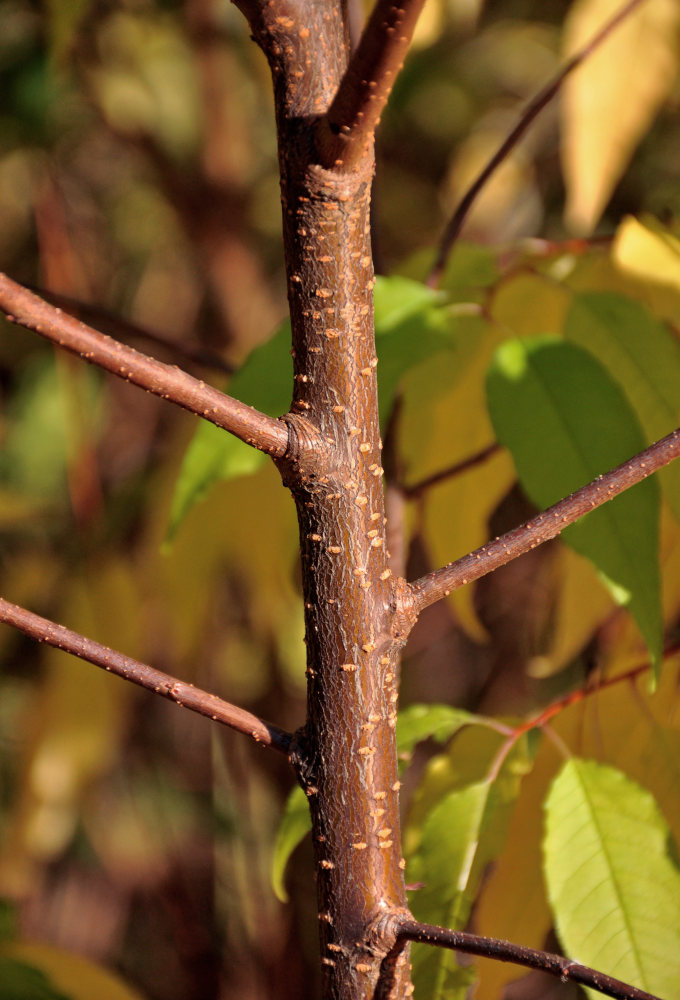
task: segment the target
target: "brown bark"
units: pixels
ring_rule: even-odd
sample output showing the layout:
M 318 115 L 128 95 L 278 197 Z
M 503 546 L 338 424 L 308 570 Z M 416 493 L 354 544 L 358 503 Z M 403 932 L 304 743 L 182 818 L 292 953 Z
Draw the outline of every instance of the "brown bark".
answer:
M 325 1000 L 358 1000 L 375 996 L 382 962 L 391 944 L 378 932 L 383 916 L 406 908 L 399 824 L 399 787 L 395 741 L 398 659 L 408 617 L 398 607 L 398 595 L 406 586 L 391 575 L 386 548 L 372 297 L 374 278 L 370 240 L 370 195 L 374 164 L 372 135 L 362 134 L 360 154 L 351 168 L 326 169 L 318 143 L 332 99 L 347 84 L 348 34 L 339 3 L 327 2 L 304 5 L 276 3 L 276 11 L 251 3 L 240 4 L 270 62 L 275 87 L 282 195 L 284 242 L 293 337 L 294 395 L 288 421 L 292 448 L 279 464 L 283 479 L 294 495 L 299 521 L 308 657 L 308 714 L 292 756 L 309 799 L 312 813 Z M 410 995 L 407 953 L 402 951 L 389 994 L 395 998 Z
M 500 540 L 410 585 L 391 572 L 387 548 L 377 401 L 372 292 L 374 280 L 370 240 L 370 192 L 374 166 L 373 134 L 423 0 L 379 1 L 350 63 L 346 5 L 332 0 L 237 0 L 270 64 L 274 81 L 281 176 L 284 242 L 293 337 L 294 381 L 292 408 L 280 421 L 264 416 L 179 371 L 122 346 L 70 318 L 0 274 L 0 305 L 21 323 L 109 371 L 201 415 L 272 456 L 294 498 L 298 511 L 306 628 L 308 696 L 306 723 L 294 737 L 238 709 L 0 599 L 0 619 L 204 714 L 289 755 L 311 804 L 325 1000 L 402 1000 L 411 994 L 407 940 L 416 940 L 547 968 L 558 975 L 605 989 L 588 971 L 567 960 L 414 922 L 407 909 L 399 826 L 399 789 L 395 735 L 400 651 L 419 611 L 458 587 L 558 533 L 580 515 L 641 479 L 680 452 L 680 431 Z

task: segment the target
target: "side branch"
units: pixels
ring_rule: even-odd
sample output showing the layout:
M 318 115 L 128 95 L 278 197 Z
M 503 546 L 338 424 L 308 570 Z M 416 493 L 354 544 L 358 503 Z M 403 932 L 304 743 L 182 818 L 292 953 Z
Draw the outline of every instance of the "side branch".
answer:
M 544 952 L 513 944 L 503 940 L 483 937 L 424 923 L 411 919 L 400 917 L 398 921 L 397 942 L 413 941 L 446 948 L 465 953 L 517 964 L 559 977 L 564 983 L 569 981 L 589 987 L 618 1000 L 658 1000 L 654 995 L 583 965 L 552 953 Z
M 448 565 L 422 577 L 410 585 L 417 613 L 448 595 L 452 591 L 483 576 L 561 533 L 567 527 L 578 519 L 636 484 L 680 456 L 680 428 L 671 433 L 631 459 L 590 483 L 515 529 Z
M 178 705 L 221 723 L 236 731 L 249 736 L 258 743 L 288 754 L 292 738 L 291 734 L 264 722 L 256 716 L 213 695 L 87 638 L 71 630 L 0 598 L 0 621 L 9 624 L 31 638 L 76 656 L 174 702 Z
M 283 422 L 262 413 L 200 381 L 176 367 L 167 365 L 143 354 L 89 327 L 46 302 L 0 272 L 0 309 L 6 313 L 7 319 L 34 331 L 46 339 L 121 378 L 174 403 L 226 430 L 250 445 L 277 458 L 285 456 L 288 442 L 288 430 Z
M 426 0 L 377 0 L 329 110 L 319 124 L 317 135 L 317 144 L 322 165 L 330 169 L 349 171 L 361 159 L 372 142 L 374 133 L 386 104 L 412 38 L 416 22 Z

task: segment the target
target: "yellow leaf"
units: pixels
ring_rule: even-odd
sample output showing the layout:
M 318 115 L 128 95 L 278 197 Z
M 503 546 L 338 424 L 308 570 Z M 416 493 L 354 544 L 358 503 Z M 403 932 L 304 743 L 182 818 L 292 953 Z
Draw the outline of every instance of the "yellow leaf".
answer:
M 508 280 L 499 285 L 492 299 L 490 307 L 491 315 L 495 322 L 505 329 L 508 335 L 520 337 L 551 333 L 559 333 L 562 329 L 566 313 L 571 303 L 571 292 L 553 280 L 538 274 L 520 272 Z
M 555 604 L 555 621 L 549 650 L 539 660 L 529 664 L 529 673 L 534 677 L 547 677 L 561 669 L 582 650 L 594 633 L 612 612 L 615 604 L 591 564 L 567 546 L 561 546 L 558 554 L 559 566 L 556 576 L 559 581 Z
M 592 231 L 633 153 L 671 89 L 678 67 L 678 28 L 680 24 L 680 4 L 675 0 L 647 0 L 613 30 L 611 34 L 566 81 L 562 101 L 563 131 L 562 155 L 567 197 L 565 216 L 570 229 L 581 234 Z M 571 55 L 584 46 L 621 7 L 621 0 L 576 0 L 567 18 L 564 43 L 566 54 Z
M 618 228 L 612 248 L 612 259 L 616 267 L 626 276 L 642 284 L 653 309 L 662 315 L 667 316 L 677 322 L 680 318 L 680 241 L 670 232 L 653 219 L 645 219 L 644 223 L 633 217 L 626 217 Z

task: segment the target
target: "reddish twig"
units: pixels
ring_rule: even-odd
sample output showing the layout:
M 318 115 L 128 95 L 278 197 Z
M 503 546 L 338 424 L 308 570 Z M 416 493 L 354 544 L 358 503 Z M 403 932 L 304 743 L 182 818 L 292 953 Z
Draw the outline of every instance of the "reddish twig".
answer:
M 317 132 L 317 144 L 322 165 L 330 169 L 348 171 L 361 159 L 372 142 L 375 131 L 410 43 L 424 0 L 377 0 L 327 114 L 321 119 Z
M 429 287 L 437 287 L 442 277 L 448 258 L 466 219 L 477 197 L 491 177 L 513 149 L 542 110 L 553 100 L 567 77 L 606 40 L 613 30 L 631 14 L 645 0 L 629 0 L 595 35 L 584 47 L 572 57 L 558 73 L 529 103 L 517 124 L 500 146 L 462 197 L 443 234 L 434 263 L 426 281 Z
M 278 458 L 285 454 L 288 442 L 288 430 L 283 422 L 262 413 L 198 380 L 176 367 L 167 365 L 134 350 L 76 320 L 0 273 L 0 307 L 7 315 L 7 319 L 34 331 L 48 340 L 119 377 L 180 406 L 222 428 L 254 447 Z
M 453 465 L 431 475 L 411 485 L 406 485 L 401 487 L 403 494 L 410 499 L 417 499 L 428 489 L 446 480 L 461 474 L 481 464 L 498 451 L 500 447 L 497 443 L 493 443 L 475 454 Z
M 264 722 L 256 716 L 213 695 L 85 637 L 80 634 L 0 598 L 0 621 L 12 626 L 33 639 L 72 654 L 122 678 L 170 700 L 183 707 L 221 723 L 236 731 L 249 736 L 258 743 L 288 753 L 292 738 L 291 734 Z
M 410 585 L 415 608 L 418 613 L 455 590 L 483 576 L 554 537 L 575 521 L 631 487 L 680 456 L 680 428 L 671 433 L 629 460 L 573 493 L 522 525 L 450 564 L 421 577 Z
M 579 963 L 557 955 L 521 946 L 499 939 L 483 937 L 420 922 L 410 917 L 401 917 L 397 918 L 397 942 L 413 941 L 515 964 L 541 971 L 560 978 L 564 982 L 572 982 L 589 987 L 618 1000 L 659 1000 L 651 994 Z

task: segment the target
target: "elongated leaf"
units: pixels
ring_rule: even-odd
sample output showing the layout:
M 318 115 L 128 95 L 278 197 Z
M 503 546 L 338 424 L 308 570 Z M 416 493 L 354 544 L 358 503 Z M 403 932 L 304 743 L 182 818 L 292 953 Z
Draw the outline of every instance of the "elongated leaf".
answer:
M 677 29 L 680 22 L 680 6 L 676 0 L 645 0 L 566 81 L 563 91 L 562 109 L 564 122 L 563 163 L 568 196 L 566 214 L 570 226 L 578 231 L 590 231 L 597 222 L 637 144 L 650 126 L 655 115 L 670 92 L 678 67 Z M 621 9 L 621 0 L 578 0 L 571 6 L 565 27 L 565 50 L 570 56 L 588 42 L 601 27 Z
M 538 507 L 545 508 L 643 449 L 646 443 L 636 417 L 620 389 L 592 355 L 570 343 L 549 337 L 508 341 L 497 352 L 486 379 L 490 415 L 499 441 L 511 450 L 523 489 Z M 655 480 L 645 480 L 574 524 L 563 533 L 564 540 L 594 563 L 617 601 L 630 607 L 657 667 L 659 662 L 662 633 L 659 558 L 659 491 Z
M 300 786 L 295 786 L 292 790 L 287 799 L 280 825 L 277 833 L 272 862 L 271 876 L 272 886 L 278 899 L 284 902 L 288 902 L 288 894 L 285 888 L 284 881 L 285 870 L 289 859 L 292 853 L 307 833 L 311 827 L 311 820 L 308 801 L 304 792 Z
M 409 859 L 408 874 L 424 885 L 412 894 L 411 907 L 417 919 L 460 929 L 467 921 L 475 894 L 486 865 L 500 854 L 522 777 L 530 766 L 527 755 L 528 743 L 523 740 L 513 751 L 497 775 L 491 768 L 491 775 L 445 794 L 427 814 L 422 825 L 419 845 L 415 855 Z M 461 981 L 460 969 L 453 954 L 443 949 L 414 948 L 413 960 L 416 991 L 434 1000 L 449 1000 L 462 995 L 461 988 L 470 984 L 465 978 Z
M 669 830 L 651 795 L 614 768 L 574 758 L 565 765 L 555 781 L 546 801 L 546 829 L 544 847 L 545 876 L 559 935 L 569 956 L 669 1000 L 679 995 L 680 983 L 680 873 L 669 855 Z
M 566 319 L 564 333 L 567 338 L 585 348 L 601 362 L 622 387 L 635 410 L 648 440 L 657 440 L 677 427 L 680 410 L 680 345 L 666 325 L 656 320 L 641 303 L 612 293 L 593 293 L 576 295 Z M 680 463 L 675 462 L 660 472 L 659 477 L 664 492 L 676 516 L 680 518 Z

